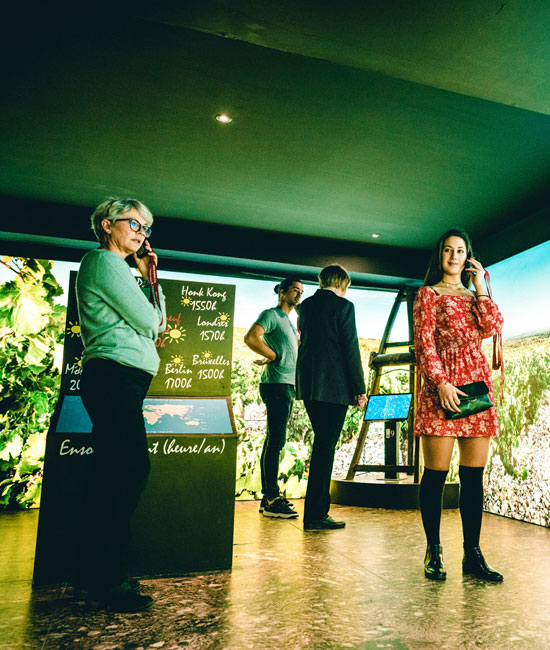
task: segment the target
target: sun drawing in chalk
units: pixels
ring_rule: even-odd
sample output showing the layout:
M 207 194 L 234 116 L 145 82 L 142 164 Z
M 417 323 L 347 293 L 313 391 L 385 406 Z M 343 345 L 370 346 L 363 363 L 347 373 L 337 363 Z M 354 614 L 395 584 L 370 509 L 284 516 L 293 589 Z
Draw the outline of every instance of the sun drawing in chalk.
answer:
M 212 353 L 209 351 L 204 351 L 202 355 L 203 357 L 203 359 L 207 360 L 211 358 L 212 357 Z
M 191 298 L 187 297 L 182 297 L 181 299 L 181 303 L 184 307 L 188 307 L 192 305 L 193 301 Z
M 80 357 L 75 357 L 74 364 L 76 366 L 79 368 L 82 368 L 82 358 Z
M 71 337 L 71 338 L 75 337 L 79 337 L 81 333 L 81 329 L 79 324 L 78 322 L 72 323 L 69 321 L 67 329 L 67 335 L 68 333 Z
M 182 356 L 178 354 L 171 356 L 171 362 L 175 364 L 179 364 L 183 363 L 184 360 Z
M 230 317 L 228 313 L 223 312 L 219 312 L 218 319 L 220 322 L 225 323 L 229 323 L 230 319 Z
M 186 330 L 168 325 L 166 332 L 167 338 L 169 343 L 179 343 L 180 339 L 183 340 L 186 335 Z

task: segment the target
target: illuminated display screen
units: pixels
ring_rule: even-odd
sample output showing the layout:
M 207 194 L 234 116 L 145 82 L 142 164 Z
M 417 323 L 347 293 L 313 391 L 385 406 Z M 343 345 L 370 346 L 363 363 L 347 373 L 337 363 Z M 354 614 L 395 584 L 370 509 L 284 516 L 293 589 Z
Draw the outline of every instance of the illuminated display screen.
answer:
M 205 398 L 201 399 L 185 398 L 159 398 L 145 397 L 143 411 L 147 434 L 226 434 L 233 433 L 226 398 Z M 65 396 L 56 429 L 56 433 L 91 433 L 92 425 L 89 417 L 79 396 Z
M 373 395 L 369 396 L 364 418 L 369 421 L 406 420 L 408 417 L 412 398 L 412 394 L 408 393 L 402 394 Z

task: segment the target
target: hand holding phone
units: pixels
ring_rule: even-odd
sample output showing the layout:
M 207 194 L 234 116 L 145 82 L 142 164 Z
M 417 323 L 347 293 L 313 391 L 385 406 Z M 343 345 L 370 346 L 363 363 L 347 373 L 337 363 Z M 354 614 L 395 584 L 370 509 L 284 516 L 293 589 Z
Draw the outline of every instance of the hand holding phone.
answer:
M 468 257 L 467 264 L 467 268 L 465 264 L 465 271 L 470 274 L 471 281 L 472 281 L 476 291 L 479 294 L 483 294 L 487 293 L 483 287 L 483 282 L 486 275 L 486 271 L 480 262 L 476 259 L 470 256 Z
M 134 255 L 134 258 L 137 268 L 142 276 L 145 280 L 149 280 L 149 268 L 152 263 L 155 267 L 158 263 L 157 255 L 151 246 L 149 240 L 144 239 L 143 244 Z
M 145 244 L 149 241 L 146 239 L 144 239 L 143 243 L 140 247 L 136 253 L 137 257 L 141 259 L 142 258 L 149 254 L 148 253 L 147 249 L 146 251 Z
M 161 303 L 159 297 L 159 291 L 157 271 L 158 257 L 147 238 L 143 240 L 142 246 L 134 254 L 134 258 L 136 265 L 144 280 L 150 282 L 150 295 L 149 299 L 155 308 L 161 308 Z M 164 323 L 164 315 L 161 314 L 161 318 L 159 327 L 162 327 Z

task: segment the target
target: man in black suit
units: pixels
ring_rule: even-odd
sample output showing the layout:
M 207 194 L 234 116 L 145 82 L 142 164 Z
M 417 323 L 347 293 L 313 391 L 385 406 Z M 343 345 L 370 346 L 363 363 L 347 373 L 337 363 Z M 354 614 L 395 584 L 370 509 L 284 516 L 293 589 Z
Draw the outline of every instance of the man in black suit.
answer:
M 356 328 L 354 306 L 344 296 L 350 283 L 350 277 L 346 270 L 337 263 L 324 267 L 319 276 L 320 289 L 300 305 L 298 325 L 300 332 L 300 343 L 297 366 L 297 398 L 303 400 L 314 431 L 314 436 L 304 514 L 304 530 L 344 528 L 345 522 L 335 522 L 328 514 L 330 506 L 330 483 L 335 451 L 349 404 L 361 409 L 366 402 L 365 385 Z

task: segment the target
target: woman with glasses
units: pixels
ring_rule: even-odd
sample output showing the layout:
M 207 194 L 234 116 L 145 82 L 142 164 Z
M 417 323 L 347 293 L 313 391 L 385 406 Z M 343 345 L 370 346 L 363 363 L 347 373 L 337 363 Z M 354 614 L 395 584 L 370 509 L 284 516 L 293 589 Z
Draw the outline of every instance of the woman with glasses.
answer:
M 75 582 L 88 588 L 90 599 L 101 603 L 116 611 L 139 611 L 149 606 L 153 599 L 140 593 L 127 580 L 125 565 L 129 542 L 130 520 L 147 481 L 150 465 L 142 409 L 145 396 L 159 365 L 155 341 L 165 321 L 165 305 L 161 287 L 155 294 L 149 284 L 149 265 L 157 263 L 157 257 L 147 240 L 151 233 L 152 215 L 146 206 L 134 199 L 111 198 L 98 206 L 91 217 L 92 228 L 101 246 L 87 253 L 82 260 L 76 282 L 76 291 L 84 352 L 82 356 L 83 370 L 80 383 L 82 400 L 92 422 L 93 448 L 90 479 L 86 484 L 88 490 L 79 565 Z M 126 260 L 132 257 L 142 278 L 137 282 Z

